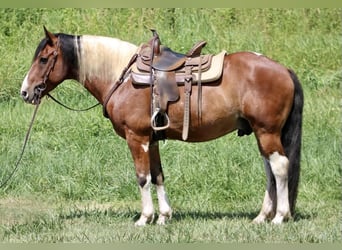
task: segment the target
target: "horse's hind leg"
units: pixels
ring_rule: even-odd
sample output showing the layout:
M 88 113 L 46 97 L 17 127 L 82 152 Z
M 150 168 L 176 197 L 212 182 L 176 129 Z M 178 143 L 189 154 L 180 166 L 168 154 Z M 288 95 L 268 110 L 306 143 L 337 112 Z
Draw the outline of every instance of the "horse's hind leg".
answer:
M 265 219 L 272 218 L 274 217 L 276 210 L 276 196 L 276 189 L 275 178 L 272 172 L 270 164 L 268 160 L 267 160 L 263 157 L 265 168 L 266 175 L 267 179 L 267 185 L 263 202 L 262 207 L 262 208 L 259 214 L 253 221 L 253 222 L 257 223 L 261 223 L 265 221 Z
M 152 183 L 156 185 L 157 196 L 158 200 L 159 208 L 159 214 L 160 212 L 157 222 L 157 224 L 162 225 L 164 225 L 167 219 L 170 219 L 172 214 L 172 210 L 169 204 L 169 202 L 164 186 L 164 177 L 163 175 L 161 163 L 159 151 L 159 145 L 157 140 L 156 142 L 152 142 L 149 147 L 149 150 L 151 162 L 151 169 Z
M 275 216 L 272 221 L 273 223 L 278 224 L 282 223 L 284 219 L 291 217 L 289 205 L 288 192 L 288 173 L 289 163 L 288 159 L 285 155 L 283 147 L 281 141 L 279 133 L 268 133 L 256 131 L 256 134 L 260 150 L 266 161 L 266 168 L 267 168 L 269 163 L 272 173 L 268 173 L 268 169 L 265 170 L 268 175 L 268 187 L 265 194 L 264 203 L 261 211 L 254 221 L 257 222 L 263 222 L 266 218 L 271 216 L 273 212 L 273 208 L 276 204 L 276 212 Z M 272 192 L 274 188 L 274 183 L 276 187 L 276 199 Z M 274 176 L 275 184 L 272 180 L 272 174 Z

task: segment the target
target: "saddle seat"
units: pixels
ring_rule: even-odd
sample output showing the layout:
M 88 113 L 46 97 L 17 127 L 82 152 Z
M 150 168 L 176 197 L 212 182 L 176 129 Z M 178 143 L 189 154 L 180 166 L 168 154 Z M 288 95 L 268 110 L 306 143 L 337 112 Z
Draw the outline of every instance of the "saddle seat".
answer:
M 186 60 L 186 56 L 183 54 L 178 53 L 173 51 L 169 48 L 164 46 L 162 46 L 160 50 L 160 54 L 156 57 L 154 59 L 152 64 L 152 68 L 157 70 L 164 71 L 171 71 L 175 70 L 180 67 L 184 64 Z
M 171 71 L 176 70 L 181 67 L 183 66 L 187 59 L 188 58 L 193 58 L 199 56 L 203 47 L 206 45 L 206 41 L 201 41 L 197 43 L 193 46 L 193 47 L 188 53 L 184 54 L 179 53 L 174 51 L 168 47 L 163 46 L 161 45 L 160 47 L 159 54 L 155 55 L 155 57 L 152 64 L 152 68 L 162 71 Z

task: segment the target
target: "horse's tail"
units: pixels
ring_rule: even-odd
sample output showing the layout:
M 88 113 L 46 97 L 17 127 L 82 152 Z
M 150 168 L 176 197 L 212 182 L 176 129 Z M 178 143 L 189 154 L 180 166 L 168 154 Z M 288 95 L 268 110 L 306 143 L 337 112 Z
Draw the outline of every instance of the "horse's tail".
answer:
M 298 193 L 298 188 L 300 173 L 300 161 L 301 151 L 302 129 L 302 123 L 303 111 L 304 99 L 303 90 L 299 81 L 296 75 L 293 70 L 288 69 L 294 85 L 294 97 L 292 109 L 282 130 L 282 135 L 281 140 L 287 157 L 289 161 L 288 186 L 289 192 L 289 202 L 291 214 L 294 215 L 297 195 Z

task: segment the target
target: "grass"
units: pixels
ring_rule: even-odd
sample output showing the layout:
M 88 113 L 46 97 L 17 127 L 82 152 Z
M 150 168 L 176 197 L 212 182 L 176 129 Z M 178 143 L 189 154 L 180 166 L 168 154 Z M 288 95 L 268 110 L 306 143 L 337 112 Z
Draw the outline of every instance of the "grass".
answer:
M 19 169 L 7 186 L 0 190 L 0 242 L 148 242 L 152 243 L 219 242 L 341 242 L 341 88 L 341 72 L 340 9 L 298 9 L 294 10 L 264 9 L 216 9 L 211 11 L 204 9 L 94 9 L 0 9 L 0 63 L 0 180 L 4 179 L 12 169 L 17 158 L 34 108 L 23 103 L 18 94 L 21 82 L 29 67 L 35 48 L 43 35 L 42 24 L 46 25 L 51 31 L 81 34 L 96 34 L 118 37 L 138 44 L 147 40 L 151 36 L 147 28 L 156 27 L 164 43 L 184 52 L 196 41 L 204 39 L 209 42 L 204 52 L 251 50 L 261 52 L 294 69 L 302 82 L 305 95 L 301 180 L 295 218 L 280 226 L 269 224 L 255 225 L 250 222 L 260 209 L 265 186 L 265 176 L 261 159 L 253 136 L 239 138 L 233 133 L 214 141 L 198 144 L 190 144 L 174 141 L 167 141 L 160 144 L 167 189 L 174 212 L 172 221 L 164 227 L 150 225 L 143 228 L 135 228 L 133 224 L 140 214 L 140 196 L 136 182 L 132 160 L 125 141 L 115 135 L 109 121 L 102 117 L 100 108 L 84 113 L 74 113 L 66 110 L 49 100 L 44 100 L 38 112 L 28 146 Z M 76 83 L 67 81 L 53 93 L 64 102 L 75 107 L 85 107 L 95 103 L 94 99 Z

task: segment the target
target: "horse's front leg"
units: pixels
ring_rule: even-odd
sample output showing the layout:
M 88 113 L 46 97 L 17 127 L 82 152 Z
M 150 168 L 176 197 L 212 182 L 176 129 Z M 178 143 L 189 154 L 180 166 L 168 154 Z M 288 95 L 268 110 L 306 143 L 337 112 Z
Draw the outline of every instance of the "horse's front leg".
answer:
M 156 185 L 157 196 L 158 200 L 159 208 L 159 216 L 157 222 L 157 224 L 162 225 L 164 225 L 167 219 L 171 219 L 172 214 L 172 210 L 170 206 L 168 198 L 165 190 L 164 183 L 164 178 L 161 164 L 158 141 L 154 142 L 152 142 L 149 146 L 150 162 L 150 166 L 152 181 L 152 183 Z
M 131 133 L 130 132 L 126 138 L 127 142 L 133 158 L 135 167 L 137 180 L 141 194 L 142 204 L 142 210 L 141 215 L 139 219 L 135 224 L 137 226 L 143 226 L 153 221 L 154 215 L 154 211 L 152 198 L 150 189 L 152 178 L 150 168 L 150 164 L 149 143 L 149 137 L 145 137 L 137 136 Z

